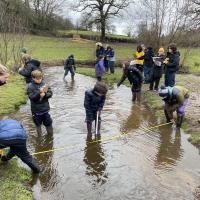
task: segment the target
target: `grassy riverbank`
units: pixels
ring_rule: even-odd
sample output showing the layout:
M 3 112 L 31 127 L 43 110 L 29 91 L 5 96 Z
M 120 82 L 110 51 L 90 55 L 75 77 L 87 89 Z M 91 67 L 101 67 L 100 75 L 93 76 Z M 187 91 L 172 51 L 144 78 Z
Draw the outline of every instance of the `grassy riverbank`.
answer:
M 7 84 L 6 84 L 0 88 L 0 115 L 4 114 L 8 114 L 13 112 L 15 111 L 17 107 L 24 103 L 26 103 L 27 98 L 26 95 L 25 86 L 23 78 L 19 75 L 11 75 Z
M 14 159 L 6 163 L 2 163 L 0 160 L 0 180 L 1 184 L 0 191 L 0 200 L 25 200 L 31 200 L 33 199 L 31 191 L 27 190 L 27 188 L 24 184 L 30 180 L 31 179 L 31 175 L 30 172 L 27 171 L 22 168 L 18 167 L 17 164 L 16 159 Z
M 74 40 L 69 38 L 47 37 L 37 36 L 31 35 L 27 35 L 24 42 L 24 46 L 28 48 L 28 52 L 33 56 L 31 57 L 38 59 L 42 61 L 47 60 L 52 61 L 50 60 L 66 59 L 70 54 L 74 54 L 76 60 L 84 60 L 82 61 L 88 60 L 95 61 L 95 41 L 87 40 Z M 127 43 L 108 43 L 113 47 L 115 51 L 115 56 L 117 61 L 131 59 L 133 58 L 133 53 L 135 52 L 137 44 Z M 200 73 L 200 48 L 192 48 L 189 52 L 187 57 L 185 60 L 185 65 L 189 67 L 189 71 L 193 73 Z M 187 49 L 182 48 L 178 50 L 180 50 L 181 56 L 181 61 L 185 53 L 188 52 Z
M 28 190 L 24 183 L 31 179 L 31 173 L 27 171 L 22 168 L 18 167 L 16 159 L 12 159 L 12 160 L 6 163 L 0 161 L 0 181 L 1 185 L 0 190 L 0 200 L 12 200 L 10 199 L 22 200 L 26 199 L 27 200 L 31 200 L 32 198 L 32 192 Z M 8 114 L 14 112 L 18 106 L 24 103 L 26 103 L 26 99 L 25 86 L 24 81 L 22 77 L 18 75 L 11 75 L 9 79 L 8 83 L 0 88 L 0 115 L 4 114 Z
M 199 91 L 198 85 L 200 84 L 200 80 L 199 77 L 191 75 L 184 75 L 178 74 L 176 80 L 177 78 L 177 85 L 181 85 L 186 87 L 186 88 L 190 89 L 190 93 L 192 97 L 190 101 L 190 103 L 187 110 L 186 111 L 186 118 L 184 123 L 183 124 L 182 128 L 187 132 L 191 134 L 189 140 L 192 144 L 194 144 L 198 146 L 200 146 L 200 132 L 198 114 L 199 113 L 197 109 L 198 105 Z M 143 85 L 143 99 L 147 104 L 154 112 L 157 117 L 160 118 L 160 121 L 164 122 L 165 120 L 162 107 L 163 103 L 161 99 L 157 94 L 155 91 L 148 91 L 148 85 Z M 117 83 L 121 76 L 121 69 L 116 69 L 116 73 L 113 75 L 106 74 L 103 78 L 106 81 L 112 83 Z M 90 68 L 79 68 L 78 67 L 77 72 L 81 74 L 93 77 L 95 77 L 95 74 L 94 69 Z M 130 86 L 127 80 L 124 83 L 125 85 Z M 163 83 L 163 79 L 162 78 L 161 83 Z

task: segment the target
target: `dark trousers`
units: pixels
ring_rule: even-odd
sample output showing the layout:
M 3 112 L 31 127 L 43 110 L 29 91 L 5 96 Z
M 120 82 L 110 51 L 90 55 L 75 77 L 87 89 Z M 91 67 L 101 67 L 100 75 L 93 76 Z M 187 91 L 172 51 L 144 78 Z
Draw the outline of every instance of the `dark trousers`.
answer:
M 113 61 L 108 61 L 108 68 L 110 69 L 110 73 L 114 74 L 115 70 L 114 66 L 115 62 Z
M 40 171 L 40 169 L 38 165 L 31 155 L 29 153 L 26 146 L 26 141 L 24 140 L 14 140 L 12 141 L 8 141 L 4 142 L 5 145 L 10 147 L 10 149 L 7 155 L 3 158 L 2 159 L 3 161 L 7 161 L 14 157 L 15 156 L 17 156 L 25 163 L 31 168 L 34 173 L 39 173 Z
M 100 77 L 99 75 L 97 78 L 97 81 L 101 81 L 102 79 L 101 75 Z
M 155 78 L 151 81 L 149 89 L 152 90 L 153 90 L 154 87 L 154 90 L 158 90 L 159 82 L 160 82 L 160 78 Z M 154 84 L 155 84 L 155 85 L 154 86 Z
M 52 124 L 52 120 L 50 115 L 47 111 L 47 113 L 41 114 L 42 115 L 38 114 L 32 113 L 32 117 L 34 122 L 36 126 L 41 126 L 43 124 L 45 126 L 51 126 Z
M 166 73 L 165 74 L 165 86 L 169 86 L 173 87 L 175 84 L 175 76 L 176 72 L 169 72 L 171 73 L 168 72 Z
M 73 76 L 75 75 L 74 68 L 72 67 L 68 67 L 66 68 L 65 69 L 64 77 L 67 76 L 69 71 L 70 71 L 72 77 Z
M 104 60 L 104 66 L 107 73 L 108 71 L 109 68 L 108 67 L 108 60 Z
M 152 74 L 152 68 L 150 67 L 144 66 L 144 79 L 145 83 L 149 83 L 150 82 L 150 78 Z

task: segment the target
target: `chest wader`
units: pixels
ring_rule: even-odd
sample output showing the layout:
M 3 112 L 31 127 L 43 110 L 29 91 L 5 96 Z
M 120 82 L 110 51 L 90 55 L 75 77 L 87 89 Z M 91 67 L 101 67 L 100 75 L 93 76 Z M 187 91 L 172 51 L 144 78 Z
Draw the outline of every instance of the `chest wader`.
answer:
M 168 124 L 173 118 L 173 112 L 170 108 L 170 105 L 167 103 L 165 103 L 164 113 Z M 168 87 L 169 98 L 169 102 L 172 98 L 172 95 L 173 89 L 174 88 Z

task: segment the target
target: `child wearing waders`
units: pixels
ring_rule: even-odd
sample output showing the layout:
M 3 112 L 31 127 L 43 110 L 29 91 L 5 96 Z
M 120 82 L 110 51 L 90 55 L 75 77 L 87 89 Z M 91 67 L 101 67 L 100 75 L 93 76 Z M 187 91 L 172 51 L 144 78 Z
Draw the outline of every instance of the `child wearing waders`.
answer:
M 66 60 L 64 65 L 64 69 L 65 71 L 63 79 L 65 80 L 66 75 L 67 77 L 69 70 L 71 74 L 71 76 L 72 81 L 74 81 L 75 71 L 76 70 L 75 63 L 74 55 L 70 55 Z
M 32 117 L 37 129 L 37 133 L 41 133 L 41 125 L 43 124 L 46 128 L 48 134 L 53 134 L 52 121 L 51 117 L 49 113 L 50 108 L 48 99 L 52 97 L 52 93 L 51 88 L 46 85 L 43 79 L 43 75 L 41 71 L 37 70 L 36 70 L 32 72 L 32 81 L 28 86 L 27 92 L 31 103 L 31 107 Z
M 117 84 L 117 88 L 118 87 L 124 82 L 127 77 L 129 81 L 132 86 L 131 88 L 132 92 L 132 101 L 135 102 L 137 100 L 139 103 L 141 100 L 141 90 L 143 79 L 142 72 L 137 68 L 136 63 L 135 61 L 131 61 L 130 64 L 128 63 L 123 64 L 123 72 L 122 76 L 120 80 Z
M 102 55 L 99 55 L 98 59 L 95 66 L 95 71 L 97 80 L 100 81 L 102 80 L 102 76 L 104 75 L 105 71 L 104 60 Z
M 90 138 L 92 135 L 92 123 L 95 119 L 95 125 L 97 132 L 97 133 L 95 134 L 100 135 L 101 119 L 101 112 L 103 108 L 105 102 L 106 96 L 108 89 L 106 84 L 102 82 L 97 82 L 92 90 L 87 90 L 85 93 L 84 105 L 86 113 L 86 119 L 88 135 Z M 98 122 L 97 120 L 98 117 Z
M 7 120 L 1 120 L 0 123 L 0 149 L 3 149 L 8 147 L 10 148 L 7 154 L 6 155 L 2 154 L 0 156 L 2 161 L 6 162 L 13 158 L 15 156 L 19 157 L 21 160 L 31 168 L 33 173 L 38 173 L 40 172 L 40 168 L 36 162 L 33 158 L 29 153 L 26 146 L 27 138 L 28 137 L 26 132 L 22 125 L 22 124 L 15 120 L 9 119 L 5 119 Z

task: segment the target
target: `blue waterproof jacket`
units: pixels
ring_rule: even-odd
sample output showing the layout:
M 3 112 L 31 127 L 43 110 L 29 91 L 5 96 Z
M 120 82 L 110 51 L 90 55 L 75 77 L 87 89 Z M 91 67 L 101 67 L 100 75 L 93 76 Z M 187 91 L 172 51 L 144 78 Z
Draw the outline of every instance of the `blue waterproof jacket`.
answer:
M 20 140 L 25 140 L 27 139 L 27 135 L 25 130 L 22 125 L 22 124 L 15 120 L 9 119 L 5 119 L 7 120 L 1 120 L 0 123 L 0 144 L 4 145 L 4 141 Z
M 87 111 L 95 112 L 102 109 L 104 105 L 105 101 L 105 96 L 100 96 L 96 94 L 93 90 L 87 90 L 85 93 L 84 106 Z

